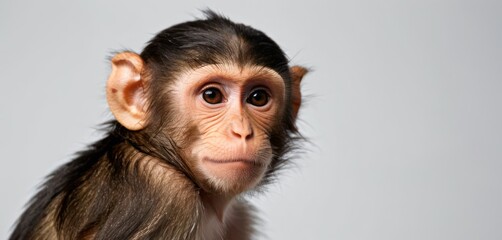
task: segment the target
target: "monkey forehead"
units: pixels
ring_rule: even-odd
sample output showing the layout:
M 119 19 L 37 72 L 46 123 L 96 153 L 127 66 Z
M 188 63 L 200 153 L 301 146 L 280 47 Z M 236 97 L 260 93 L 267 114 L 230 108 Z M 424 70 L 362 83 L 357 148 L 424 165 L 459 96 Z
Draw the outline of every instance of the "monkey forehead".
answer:
M 177 84 L 186 85 L 194 84 L 202 82 L 205 82 L 217 79 L 223 79 L 227 81 L 231 81 L 238 85 L 243 85 L 249 81 L 260 81 L 264 83 L 271 84 L 274 88 L 283 89 L 284 92 L 285 85 L 284 81 L 280 75 L 275 71 L 267 67 L 252 65 L 241 66 L 234 64 L 212 64 L 210 65 L 206 65 L 202 67 L 183 72 L 177 79 Z

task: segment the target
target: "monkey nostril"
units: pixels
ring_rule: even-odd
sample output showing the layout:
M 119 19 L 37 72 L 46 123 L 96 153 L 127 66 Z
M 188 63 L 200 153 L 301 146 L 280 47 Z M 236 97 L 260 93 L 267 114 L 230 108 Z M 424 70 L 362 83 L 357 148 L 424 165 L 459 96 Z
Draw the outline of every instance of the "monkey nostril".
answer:
M 253 132 L 251 130 L 247 131 L 241 132 L 243 133 L 239 135 L 240 138 L 246 140 L 246 141 L 251 139 L 253 136 Z
M 252 138 L 254 134 L 253 135 L 253 131 L 250 131 L 248 135 L 246 135 L 245 140 L 250 140 Z

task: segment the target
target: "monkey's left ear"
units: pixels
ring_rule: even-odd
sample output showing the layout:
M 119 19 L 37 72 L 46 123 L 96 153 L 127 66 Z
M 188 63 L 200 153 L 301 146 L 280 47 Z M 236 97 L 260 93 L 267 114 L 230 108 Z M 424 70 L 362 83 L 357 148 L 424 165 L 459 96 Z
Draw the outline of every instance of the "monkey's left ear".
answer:
M 308 71 L 306 68 L 299 66 L 294 66 L 290 68 L 290 72 L 292 80 L 292 112 L 293 118 L 295 121 L 300 107 L 301 105 L 302 98 L 301 89 L 301 81 L 304 76 Z
M 145 106 L 146 104 L 146 97 L 144 89 L 145 80 L 141 74 L 143 70 L 143 61 L 138 54 L 131 52 L 123 52 L 116 55 L 112 59 L 112 71 L 108 79 L 106 89 L 107 100 L 111 111 L 119 123 L 130 130 L 139 130 L 144 128 L 147 117 Z

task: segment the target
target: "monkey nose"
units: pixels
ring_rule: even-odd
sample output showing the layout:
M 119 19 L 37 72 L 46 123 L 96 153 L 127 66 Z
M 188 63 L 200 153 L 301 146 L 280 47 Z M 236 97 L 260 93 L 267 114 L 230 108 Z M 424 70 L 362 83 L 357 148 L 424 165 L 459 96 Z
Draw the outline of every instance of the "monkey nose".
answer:
M 253 136 L 253 131 L 252 127 L 248 121 L 244 120 L 240 121 L 235 120 L 231 122 L 231 133 L 233 137 L 245 140 L 250 140 Z

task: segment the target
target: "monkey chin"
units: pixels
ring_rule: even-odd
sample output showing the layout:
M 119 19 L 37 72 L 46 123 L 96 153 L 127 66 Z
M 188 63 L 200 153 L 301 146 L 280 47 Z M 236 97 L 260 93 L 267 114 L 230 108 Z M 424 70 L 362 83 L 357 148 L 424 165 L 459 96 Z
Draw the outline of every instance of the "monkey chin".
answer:
M 205 157 L 201 160 L 200 169 L 205 177 L 210 189 L 214 192 L 227 195 L 236 195 L 251 189 L 255 187 L 260 182 L 264 175 L 267 167 L 271 159 L 252 160 L 248 159 L 238 159 L 218 160 L 211 158 Z

